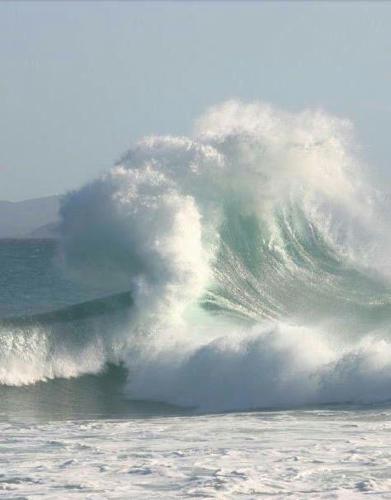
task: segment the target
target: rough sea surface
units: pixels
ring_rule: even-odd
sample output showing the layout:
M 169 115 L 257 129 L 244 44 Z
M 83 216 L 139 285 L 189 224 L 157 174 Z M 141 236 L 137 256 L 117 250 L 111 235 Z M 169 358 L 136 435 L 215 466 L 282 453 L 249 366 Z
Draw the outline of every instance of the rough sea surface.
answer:
M 157 416 L 145 418 L 68 420 L 33 422 L 13 420 L 0 422 L 1 465 L 0 498 L 122 499 L 131 498 L 235 498 L 252 499 L 261 497 L 286 498 L 391 498 L 391 409 L 341 409 L 335 410 L 320 410 L 240 413 L 190 416 Z

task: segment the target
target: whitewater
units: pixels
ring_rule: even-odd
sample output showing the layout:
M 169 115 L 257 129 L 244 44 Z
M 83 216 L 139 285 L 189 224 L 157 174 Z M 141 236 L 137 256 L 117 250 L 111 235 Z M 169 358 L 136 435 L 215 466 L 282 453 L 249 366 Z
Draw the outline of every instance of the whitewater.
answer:
M 9 498 L 31 498 L 40 494 L 64 498 L 100 498 L 163 497 L 254 498 L 262 495 L 339 498 L 379 495 L 391 498 L 389 439 L 391 386 L 391 313 L 390 208 L 388 194 L 376 187 L 370 167 L 362 161 L 351 122 L 316 109 L 290 113 L 260 102 L 248 104 L 232 100 L 212 108 L 196 121 L 192 137 L 154 136 L 141 139 L 100 177 L 63 197 L 58 232 L 60 237 L 50 264 L 74 285 L 90 290 L 77 300 L 72 291 L 59 308 L 46 299 L 47 307 L 26 312 L 21 308 L 0 319 L 1 441 L 6 450 L 15 441 L 14 455 L 6 451 L 3 462 L 13 472 L 0 478 Z M 33 465 L 24 459 L 26 439 L 37 456 Z M 92 392 L 97 400 L 89 406 L 84 402 Z M 24 414 L 23 425 L 15 413 L 15 407 Z M 110 413 L 109 407 L 118 403 L 119 413 Z M 61 493 L 53 491 L 58 481 L 62 482 Z M 131 413 L 121 410 L 132 401 Z M 35 403 L 31 400 L 45 402 L 45 410 Z

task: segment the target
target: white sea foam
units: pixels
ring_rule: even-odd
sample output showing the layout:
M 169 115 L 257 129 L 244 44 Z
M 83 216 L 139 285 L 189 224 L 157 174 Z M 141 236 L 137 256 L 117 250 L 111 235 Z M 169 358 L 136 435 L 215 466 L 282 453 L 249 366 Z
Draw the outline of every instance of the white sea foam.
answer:
M 348 402 L 363 403 L 383 401 L 390 399 L 391 371 L 391 345 L 390 340 L 369 335 L 353 343 L 347 343 L 310 328 L 276 324 L 270 324 L 239 332 L 230 332 L 209 342 L 189 349 L 187 344 L 170 342 L 166 339 L 154 351 L 149 344 L 145 357 L 129 383 L 130 394 L 134 397 L 161 401 L 208 410 L 222 410 L 269 408 L 283 408 L 324 403 L 344 403 Z
M 359 412 L 322 410 L 313 411 L 260 412 L 141 419 L 33 422 L 0 422 L 0 444 L 2 448 L 3 471 L 0 482 L 0 493 L 4 498 L 41 497 L 69 499 L 101 498 L 109 499 L 128 498 L 168 499 L 188 498 L 256 498 L 266 496 L 298 499 L 339 498 L 343 499 L 388 498 L 391 487 L 389 453 L 391 444 L 390 421 L 390 410 L 363 409 Z

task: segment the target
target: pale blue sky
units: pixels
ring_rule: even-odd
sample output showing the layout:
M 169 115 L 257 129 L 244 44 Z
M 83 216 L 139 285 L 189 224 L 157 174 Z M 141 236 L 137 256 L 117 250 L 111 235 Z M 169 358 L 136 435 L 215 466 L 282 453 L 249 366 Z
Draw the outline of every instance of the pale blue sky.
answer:
M 355 122 L 363 156 L 388 181 L 391 177 L 389 150 L 391 121 L 391 3 L 385 2 L 201 2 L 0 2 L 0 199 L 16 200 L 60 193 L 90 179 L 111 165 L 132 142 L 144 134 L 159 133 L 186 134 L 191 132 L 193 121 L 209 106 L 233 97 L 245 100 L 264 100 L 292 110 L 310 106 L 320 106 L 331 112 L 351 118 Z

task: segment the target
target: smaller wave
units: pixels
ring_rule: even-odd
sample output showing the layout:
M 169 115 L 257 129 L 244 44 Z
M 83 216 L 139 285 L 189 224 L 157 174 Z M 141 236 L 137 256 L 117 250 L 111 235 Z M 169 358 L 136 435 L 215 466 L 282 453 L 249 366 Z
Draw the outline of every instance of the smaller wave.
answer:
M 191 349 L 173 343 L 169 348 L 162 346 L 152 353 L 150 348 L 127 386 L 130 396 L 139 399 L 163 401 L 182 406 L 193 407 L 208 411 L 299 407 L 305 405 L 343 403 L 368 403 L 383 402 L 391 399 L 391 341 L 379 332 L 365 337 L 353 345 L 349 343 L 343 344 L 335 338 L 313 329 L 278 323 L 234 333 L 230 332 L 212 341 Z
M 130 293 L 125 292 L 107 297 L 93 300 L 48 313 L 3 319 L 0 322 L 0 384 L 20 386 L 50 379 L 75 377 L 88 373 L 99 373 L 110 362 L 119 363 L 121 353 L 131 339 L 128 326 L 130 322 L 132 299 Z
M 51 324 L 61 323 L 87 319 L 109 314 L 114 314 L 118 311 L 131 307 L 133 302 L 130 292 L 123 292 L 117 294 L 80 303 L 64 308 L 53 311 L 31 315 L 8 317 L 0 319 L 0 327 L 12 327 L 47 326 Z

